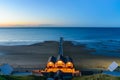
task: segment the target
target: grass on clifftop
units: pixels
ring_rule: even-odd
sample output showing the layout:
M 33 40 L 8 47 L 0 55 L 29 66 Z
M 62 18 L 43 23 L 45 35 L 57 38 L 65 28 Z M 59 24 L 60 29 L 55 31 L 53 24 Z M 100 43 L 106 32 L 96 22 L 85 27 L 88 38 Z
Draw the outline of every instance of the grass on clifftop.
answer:
M 120 80 L 120 77 L 115 77 L 107 75 L 102 74 L 99 74 L 95 75 L 86 76 L 76 77 L 71 80 Z M 0 80 L 46 80 L 46 78 L 45 77 L 35 76 L 0 76 Z
M 46 80 L 46 78 L 45 77 L 35 76 L 0 76 L 0 80 Z
M 76 77 L 72 79 L 74 80 L 120 80 L 120 77 L 116 77 L 108 75 L 100 74 L 95 75 L 86 76 Z

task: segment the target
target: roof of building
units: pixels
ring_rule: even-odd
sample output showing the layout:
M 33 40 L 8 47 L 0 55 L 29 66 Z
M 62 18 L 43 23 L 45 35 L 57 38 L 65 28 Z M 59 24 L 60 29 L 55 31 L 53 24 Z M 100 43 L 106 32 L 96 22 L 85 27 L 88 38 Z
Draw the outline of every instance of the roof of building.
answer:
M 68 56 L 66 56 L 66 62 L 73 62 L 72 58 Z
M 60 60 L 66 63 L 66 58 L 64 56 L 60 55 L 57 56 L 57 61 Z
M 72 58 L 68 56 L 65 57 L 61 55 L 58 55 L 57 58 L 53 56 L 49 57 L 48 62 L 53 62 L 54 63 L 59 60 L 63 61 L 64 63 L 69 62 L 73 62 Z
M 52 57 L 49 57 L 48 62 L 52 62 L 55 63 L 56 62 L 56 58 L 54 56 L 50 56 Z

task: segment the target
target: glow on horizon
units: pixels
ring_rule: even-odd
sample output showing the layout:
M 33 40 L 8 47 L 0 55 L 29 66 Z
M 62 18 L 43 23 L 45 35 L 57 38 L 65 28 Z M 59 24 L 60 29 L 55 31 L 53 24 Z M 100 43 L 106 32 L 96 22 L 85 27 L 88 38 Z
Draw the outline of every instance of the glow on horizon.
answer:
M 22 18 L 20 15 L 20 18 L 18 13 L 14 13 L 13 11 L 10 11 L 9 7 L 8 9 L 5 7 L 1 7 L 0 5 L 0 26 L 2 27 L 6 27 L 17 26 L 21 25 L 22 26 L 34 26 L 46 24 L 47 21 L 43 20 L 44 21 L 37 21 L 34 19 L 35 20 L 30 20 L 30 18 L 25 17 L 27 18 Z M 49 21 L 48 23 L 50 24 Z M 24 16 L 24 15 L 23 14 L 23 16 Z
M 20 25 L 27 26 L 48 25 L 47 26 L 51 25 L 66 26 L 120 26 L 120 1 L 118 0 L 0 0 L 0 26 L 4 27 Z

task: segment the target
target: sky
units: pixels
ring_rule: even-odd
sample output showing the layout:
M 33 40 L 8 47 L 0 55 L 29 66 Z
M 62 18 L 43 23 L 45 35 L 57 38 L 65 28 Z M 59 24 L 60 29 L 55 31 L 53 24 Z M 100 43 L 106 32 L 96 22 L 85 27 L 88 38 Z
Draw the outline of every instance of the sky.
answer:
M 60 27 L 64 26 L 71 27 L 95 27 L 120 27 L 120 0 L 0 0 L 0 27 L 11 27 L 16 26 L 14 27 L 21 26 L 25 27 L 28 26 L 56 26 Z

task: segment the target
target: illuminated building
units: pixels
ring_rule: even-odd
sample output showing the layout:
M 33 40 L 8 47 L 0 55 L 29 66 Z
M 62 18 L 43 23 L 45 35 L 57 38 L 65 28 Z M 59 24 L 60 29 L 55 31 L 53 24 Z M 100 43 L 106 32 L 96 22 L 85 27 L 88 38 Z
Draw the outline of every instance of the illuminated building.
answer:
M 41 74 L 53 72 L 56 73 L 59 71 L 60 71 L 65 74 L 80 75 L 80 71 L 78 69 L 76 72 L 74 65 L 72 58 L 71 58 L 68 56 L 63 56 L 63 45 L 62 47 L 63 43 L 63 38 L 60 38 L 59 47 L 59 53 L 57 57 L 52 56 L 50 57 L 49 58 L 45 69 L 43 70 L 34 70 L 33 73 L 40 73 Z

